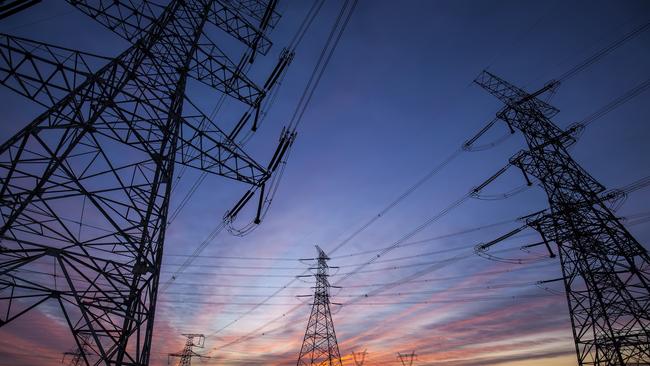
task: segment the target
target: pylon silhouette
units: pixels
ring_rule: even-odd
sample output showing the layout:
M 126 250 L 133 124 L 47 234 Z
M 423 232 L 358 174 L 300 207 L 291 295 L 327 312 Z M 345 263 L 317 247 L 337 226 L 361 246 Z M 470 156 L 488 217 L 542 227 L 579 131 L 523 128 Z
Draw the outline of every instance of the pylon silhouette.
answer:
M 398 352 L 397 354 L 397 358 L 399 359 L 403 366 L 412 366 L 414 361 L 417 356 L 413 350 L 410 354 L 403 354 Z
M 255 128 L 262 101 L 288 62 L 279 62 L 263 87 L 258 85 L 207 35 L 212 32 L 238 40 L 251 58 L 253 53 L 266 54 L 272 44 L 263 30 L 275 22 L 274 0 L 262 8 L 248 1 L 186 0 L 155 1 L 151 0 L 128 1 L 72 0 L 67 2 L 129 42 L 128 49 L 111 58 L 0 33 L 0 84 L 47 109 L 0 146 L 0 328 L 43 306 L 55 304 L 73 336 L 83 364 L 90 365 L 87 355 L 97 356 L 97 365 L 149 365 L 166 230 L 176 164 L 241 182 L 248 190 L 223 220 L 227 227 L 255 193 L 259 193 L 258 213 L 265 207 L 264 187 L 288 151 L 290 130 L 286 129 L 268 166 L 252 158 L 237 141 L 245 125 Z M 215 93 L 237 100 L 245 114 L 232 132 L 228 133 L 194 104 L 190 97 L 190 78 L 214 89 Z M 51 276 L 33 279 L 46 268 Z M 249 18 L 262 18 L 259 29 Z M 251 225 L 261 222 L 258 214 Z
M 362 351 L 364 352 L 355 353 L 354 350 L 352 353 L 354 361 L 356 366 L 363 366 L 363 365 L 365 362 L 365 358 L 367 354 L 366 350 Z
M 65 363 L 68 359 L 67 366 L 79 366 L 83 365 L 85 361 L 85 357 L 89 356 L 86 345 L 90 338 L 86 335 L 81 337 L 81 347 L 76 348 L 74 351 L 63 352 L 63 356 L 62 363 Z
M 187 339 L 184 348 L 181 352 L 177 353 L 172 353 L 168 354 L 168 365 L 172 357 L 176 357 L 181 358 L 177 366 L 191 366 L 191 360 L 193 357 L 202 358 L 210 358 L 209 356 L 205 356 L 194 352 L 193 348 L 196 347 L 203 348 L 204 346 L 205 338 L 203 334 L 183 334 Z
M 299 366 L 311 365 L 328 366 L 342 366 L 342 364 L 333 323 L 331 315 L 330 308 L 328 273 L 329 267 L 326 261 L 330 259 L 321 248 L 316 246 L 318 253 L 318 267 L 314 268 L 317 271 L 315 275 L 316 281 L 314 299 L 311 312 L 297 364 Z
M 557 245 L 563 275 L 559 280 L 563 281 L 568 303 L 577 356 L 579 365 L 650 365 L 650 254 L 621 223 L 606 202 L 617 195 L 609 192 L 572 158 L 567 149 L 575 143 L 582 126 L 577 124 L 565 131 L 550 121 L 559 111 L 541 99 L 543 94 L 554 89 L 559 82 L 552 82 L 531 94 L 484 70 L 474 82 L 505 103 L 505 107 L 497 114 L 498 118 L 506 122 L 513 133 L 518 129 L 524 135 L 529 149 L 510 158 L 510 164 L 519 168 L 532 186 L 529 176 L 536 177 L 548 195 L 549 209 L 523 217 L 524 225 L 490 242 L 479 245 L 477 249 L 482 253 L 497 243 L 530 227 L 539 233 L 551 256 L 555 256 L 551 248 L 551 242 Z M 478 188 L 488 184 L 506 170 L 502 170 Z

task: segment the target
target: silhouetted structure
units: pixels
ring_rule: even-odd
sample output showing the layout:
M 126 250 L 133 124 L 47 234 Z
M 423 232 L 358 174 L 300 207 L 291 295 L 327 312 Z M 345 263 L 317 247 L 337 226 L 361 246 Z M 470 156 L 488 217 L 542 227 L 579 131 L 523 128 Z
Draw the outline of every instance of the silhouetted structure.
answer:
M 397 353 L 397 357 L 403 366 L 412 366 L 417 356 L 413 350 L 410 354 L 402 353 Z
M 576 163 L 566 149 L 576 141 L 575 135 L 582 129 L 579 125 L 564 131 L 549 120 L 559 111 L 537 97 L 558 85 L 553 81 L 535 93 L 530 94 L 485 71 L 474 82 L 507 104 L 496 116 L 506 122 L 513 132 L 515 128 L 523 132 L 529 150 L 520 152 L 510 159 L 510 164 L 520 168 L 529 184 L 529 175 L 536 177 L 548 195 L 550 209 L 521 218 L 525 225 L 491 242 L 479 245 L 478 249 L 484 251 L 496 243 L 529 227 L 538 231 L 550 253 L 554 256 L 549 243 L 553 242 L 557 245 L 562 268 L 564 285 L 568 302 L 579 365 L 650 365 L 650 258 L 647 252 L 626 229 L 605 203 L 612 195 L 604 193 L 605 188 Z M 485 184 L 493 181 L 493 176 Z
M 187 339 L 184 347 L 182 351 L 178 353 L 172 353 L 168 354 L 168 363 L 173 358 L 180 358 L 180 359 L 177 365 L 180 366 L 190 366 L 192 358 L 211 358 L 208 356 L 201 355 L 193 351 L 193 347 L 203 348 L 204 346 L 205 338 L 203 334 L 183 334 Z
M 84 355 L 89 356 L 86 351 L 85 342 L 82 348 L 78 348 L 74 351 L 70 352 L 64 352 L 62 362 L 63 364 L 68 359 L 67 366 L 79 366 L 84 364 Z M 84 341 L 88 341 L 85 338 Z
M 356 366 L 363 366 L 363 365 L 365 362 L 366 357 L 367 353 L 365 349 L 364 351 L 357 353 L 353 351 L 352 353 L 354 362 Z
M 316 246 L 319 255 L 317 260 L 318 264 L 315 275 L 316 280 L 314 298 L 310 315 L 301 349 L 297 363 L 298 366 L 309 366 L 313 365 L 326 366 L 342 366 L 342 363 L 330 310 L 330 306 L 328 272 L 330 268 L 326 262 L 330 259 L 321 248 Z
M 272 44 L 263 31 L 276 22 L 275 1 L 193 0 L 171 0 L 164 7 L 151 0 L 134 1 L 68 0 L 71 4 L 132 44 L 114 59 L 11 36 L 0 34 L 0 83 L 48 109 L 0 146 L 0 289 L 1 327 L 50 299 L 59 305 L 74 338 L 84 364 L 89 364 L 87 353 L 98 355 L 97 365 L 148 365 L 174 165 L 180 164 L 245 183 L 249 190 L 226 219 L 231 219 L 257 190 L 261 191 L 295 135 L 287 131 L 281 137 L 279 146 L 267 168 L 253 159 L 234 141 L 244 125 L 255 124 L 261 102 L 288 61 L 283 58 L 262 88 L 247 78 L 241 67 L 256 54 L 265 54 Z M 248 110 L 234 131 L 226 133 L 186 97 L 186 85 L 190 77 L 242 102 Z M 212 42 L 205 31 L 209 25 L 220 29 L 242 43 L 248 52 L 238 65 Z M 266 202 L 260 193 L 260 208 Z

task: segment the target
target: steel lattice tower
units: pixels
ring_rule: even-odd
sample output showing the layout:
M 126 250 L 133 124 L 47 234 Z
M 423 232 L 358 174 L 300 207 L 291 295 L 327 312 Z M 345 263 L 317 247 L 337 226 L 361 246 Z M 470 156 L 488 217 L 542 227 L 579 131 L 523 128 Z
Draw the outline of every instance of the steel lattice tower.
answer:
M 365 362 L 366 357 L 367 353 L 365 349 L 364 351 L 358 353 L 353 351 L 352 353 L 353 359 L 354 362 L 356 366 L 363 366 L 363 365 Z
M 323 366 L 342 366 L 342 363 L 330 310 L 330 306 L 328 272 L 330 268 L 326 262 L 330 259 L 321 248 L 316 246 L 318 253 L 318 266 L 315 275 L 316 280 L 314 296 L 314 301 L 297 363 L 298 366 L 310 366 L 314 365 Z
M 410 354 L 402 353 L 397 353 L 397 359 L 400 361 L 403 366 L 412 366 L 417 356 L 413 350 Z
M 168 356 L 168 360 L 173 357 L 180 358 L 178 366 L 190 366 L 193 357 L 202 358 L 210 358 L 210 357 L 198 354 L 192 349 L 195 347 L 203 348 L 204 344 L 205 338 L 203 334 L 182 334 L 187 338 L 185 345 L 183 349 L 180 353 L 170 353 Z
M 67 365 L 70 366 L 79 366 L 84 364 L 84 355 L 89 356 L 86 349 L 86 345 L 88 341 L 87 337 L 82 338 L 82 348 L 78 348 L 71 352 L 64 352 L 63 357 L 62 364 L 66 359 L 69 355 L 69 359 Z
M 293 137 L 284 134 L 268 168 L 255 161 L 234 142 L 238 130 L 226 134 L 185 96 L 188 77 L 200 81 L 258 111 L 262 100 L 277 77 L 278 66 L 263 88 L 252 82 L 232 60 L 211 41 L 206 32 L 208 26 L 220 29 L 245 45 L 250 54 L 265 54 L 271 45 L 263 30 L 276 22 L 275 1 L 194 0 L 173 0 L 163 5 L 150 0 L 69 0 L 69 3 L 130 42 L 131 46 L 113 59 L 7 35 L 0 35 L 0 83 L 48 108 L 0 147 L 0 327 L 48 301 L 62 311 L 78 348 L 98 356 L 97 365 L 148 365 L 174 165 L 179 164 L 239 181 L 250 187 L 245 198 L 264 186 Z M 84 364 L 90 364 L 86 352 L 80 352 Z
M 530 94 L 485 71 L 474 81 L 507 105 L 496 115 L 512 128 L 521 131 L 528 145 L 528 150 L 520 152 L 510 160 L 511 164 L 521 169 L 528 181 L 528 175 L 536 177 L 547 194 L 550 209 L 525 217 L 525 225 L 491 242 L 480 246 L 483 251 L 499 241 L 529 227 L 538 231 L 547 247 L 551 241 L 557 244 L 579 365 L 650 365 L 650 258 L 647 251 L 624 227 L 606 204 L 609 195 L 603 194 L 605 188 L 576 163 L 566 150 L 575 140 L 575 134 L 581 126 L 575 126 L 565 132 L 549 120 L 559 111 L 537 97 L 558 84 L 551 82 L 535 93 Z
M 80 350 L 78 350 L 74 352 L 66 352 L 64 353 L 64 357 L 62 361 L 62 363 L 66 361 L 66 356 L 70 356 L 70 358 L 68 361 L 67 365 L 70 366 L 79 366 L 83 365 L 84 359 L 83 360 L 83 355 Z

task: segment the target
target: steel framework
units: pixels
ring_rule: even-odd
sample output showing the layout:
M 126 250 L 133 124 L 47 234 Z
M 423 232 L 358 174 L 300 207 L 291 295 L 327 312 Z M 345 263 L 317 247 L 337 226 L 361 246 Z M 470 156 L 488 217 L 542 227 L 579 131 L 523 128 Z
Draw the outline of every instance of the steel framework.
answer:
M 295 135 L 284 133 L 269 166 L 258 163 L 235 142 L 236 133 L 226 133 L 186 97 L 187 79 L 195 79 L 257 110 L 274 82 L 269 80 L 262 88 L 253 83 L 236 64 L 207 37 L 207 27 L 215 26 L 244 44 L 251 54 L 265 54 L 272 45 L 263 30 L 276 24 L 275 1 L 172 0 L 163 6 L 152 0 L 67 0 L 72 5 L 130 42 L 131 46 L 113 59 L 7 35 L 0 35 L 0 83 L 44 106 L 47 110 L 0 146 L 0 328 L 38 306 L 60 309 L 70 329 L 83 364 L 90 364 L 89 354 L 97 356 L 96 365 L 148 365 L 174 166 L 179 164 L 242 182 L 250 188 L 245 197 L 263 188 Z M 270 78 L 277 80 L 278 66 Z M 261 19 L 259 27 L 252 24 L 254 19 Z
M 297 363 L 298 366 L 342 366 L 342 363 L 330 310 L 330 306 L 328 273 L 330 268 L 326 262 L 330 259 L 321 248 L 316 246 L 318 253 L 318 267 L 314 268 L 316 270 L 315 277 L 316 280 L 313 304 Z
M 168 363 L 171 358 L 180 358 L 178 366 L 190 366 L 192 358 L 210 358 L 209 356 L 205 356 L 194 352 L 193 348 L 196 347 L 203 348 L 204 346 L 205 338 L 203 334 L 183 334 L 186 338 L 186 342 L 184 347 L 182 351 L 177 353 L 170 353 L 168 356 Z
M 84 360 L 83 355 L 85 354 L 88 356 L 90 356 L 85 348 L 85 344 L 87 344 L 88 340 L 84 338 L 84 348 L 78 348 L 73 351 L 64 352 L 63 355 L 62 364 L 67 358 L 68 360 L 67 366 L 78 366 L 83 365 Z M 87 338 L 89 337 L 84 337 Z
M 571 320 L 578 365 L 650 365 L 650 258 L 647 251 L 623 226 L 607 205 L 610 195 L 602 194 L 606 189 L 573 160 L 566 149 L 575 142 L 575 135 L 582 127 L 578 125 L 564 131 L 549 120 L 559 111 L 537 97 L 554 88 L 558 84 L 553 81 L 531 95 L 485 70 L 474 82 L 505 103 L 505 107 L 496 115 L 512 129 L 522 131 L 529 149 L 521 152 L 509 160 L 512 165 L 520 168 L 530 185 L 529 175 L 536 177 L 548 195 L 549 209 L 523 218 L 525 225 L 497 239 L 479 246 L 482 251 L 528 227 L 537 231 L 553 257 L 550 242 L 557 244 Z
M 417 356 L 413 350 L 410 354 L 404 353 L 397 353 L 397 358 L 401 363 L 404 366 L 412 366 Z
M 366 362 L 365 361 L 367 354 L 366 350 L 365 350 L 361 352 L 352 352 L 353 360 L 356 366 L 364 366 L 362 365 Z

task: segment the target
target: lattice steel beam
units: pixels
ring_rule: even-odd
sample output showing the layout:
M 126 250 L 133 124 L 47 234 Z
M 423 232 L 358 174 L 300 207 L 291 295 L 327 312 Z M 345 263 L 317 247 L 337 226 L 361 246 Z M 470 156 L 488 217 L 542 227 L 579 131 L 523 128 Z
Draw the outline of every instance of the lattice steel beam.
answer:
M 309 366 L 313 365 L 332 366 L 342 366 L 342 363 L 330 310 L 330 306 L 328 273 L 330 268 L 327 263 L 329 258 L 322 249 L 316 246 L 318 253 L 318 266 L 315 275 L 316 282 L 311 314 L 310 315 L 297 363 L 298 366 Z
M 519 167 L 524 174 L 536 177 L 548 196 L 549 211 L 526 217 L 526 224 L 538 231 L 546 243 L 553 242 L 557 245 L 563 273 L 563 278 L 571 319 L 577 357 L 579 365 L 650 365 L 650 257 L 647 251 L 624 227 L 606 204 L 607 196 L 600 195 L 606 189 L 573 160 L 566 148 L 575 141 L 571 131 L 563 131 L 548 119 L 556 110 L 537 98 L 552 87 L 553 82 L 537 92 L 530 94 L 485 71 L 474 81 L 479 85 L 501 100 L 507 106 L 497 115 L 513 128 L 522 131 L 529 148 L 511 160 L 512 164 Z M 507 234 L 489 244 L 490 246 L 509 235 Z
M 257 163 L 188 100 L 185 94 L 186 82 L 202 42 L 203 29 L 213 16 L 215 4 L 208 0 L 172 0 L 147 26 L 143 14 L 120 14 L 117 29 L 145 28 L 129 48 L 94 71 L 87 60 L 88 54 L 9 36 L 3 37 L 4 73 L 3 83 L 16 82 L 13 89 L 49 108 L 0 147 L 0 327 L 47 302 L 62 312 L 74 338 L 85 364 L 91 363 L 90 355 L 97 355 L 95 364 L 114 365 L 146 365 L 150 359 L 153 325 L 174 166 L 179 163 L 239 181 L 254 187 L 263 186 L 272 170 Z M 135 2 L 100 2 L 104 20 L 119 13 L 111 4 L 128 5 L 125 9 L 155 9 Z
M 52 45 L 5 34 L 0 34 L 0 83 L 18 93 L 48 108 L 53 105 L 71 92 L 102 66 L 110 62 L 110 58 Z

